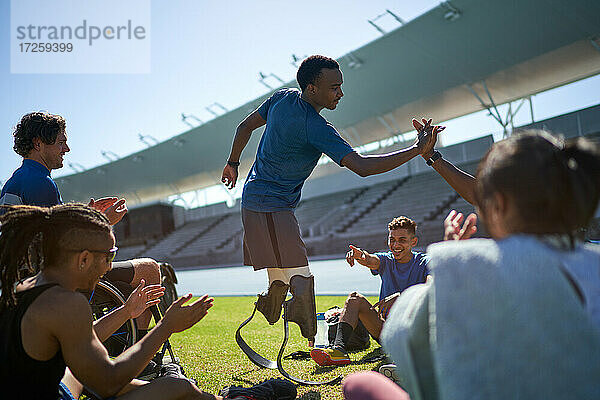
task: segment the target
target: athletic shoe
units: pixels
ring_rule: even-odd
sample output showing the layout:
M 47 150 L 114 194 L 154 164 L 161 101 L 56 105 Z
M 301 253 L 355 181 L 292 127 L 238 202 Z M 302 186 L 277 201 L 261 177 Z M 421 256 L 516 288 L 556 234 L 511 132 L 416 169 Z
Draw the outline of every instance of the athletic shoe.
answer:
M 270 379 L 248 388 L 244 388 L 240 386 L 232 386 L 225 388 L 220 392 L 220 396 L 223 396 L 224 400 L 295 400 L 297 395 L 296 386 L 292 383 L 282 379 Z
M 379 373 L 385 376 L 394 382 L 398 382 L 398 378 L 396 374 L 396 365 L 394 364 L 386 364 L 379 367 Z
M 138 376 L 137 378 L 140 379 L 149 381 L 157 377 L 159 373 L 160 369 L 160 365 L 155 362 L 156 361 L 151 360 L 147 366 L 144 369 Z
M 331 348 L 315 348 L 310 353 L 311 357 L 318 365 L 323 366 L 337 366 L 348 365 L 351 361 L 348 355 L 344 352 L 337 349 Z
M 182 371 L 181 367 L 177 364 L 173 363 L 166 363 L 168 364 L 163 364 L 160 368 L 159 377 L 169 377 L 182 378 L 186 378 Z

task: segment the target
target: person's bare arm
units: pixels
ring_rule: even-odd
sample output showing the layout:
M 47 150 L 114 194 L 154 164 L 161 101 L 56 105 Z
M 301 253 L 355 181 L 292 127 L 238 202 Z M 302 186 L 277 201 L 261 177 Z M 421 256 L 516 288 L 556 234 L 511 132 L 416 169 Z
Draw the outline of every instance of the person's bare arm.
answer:
M 467 172 L 461 170 L 448 161 L 442 158 L 441 158 L 433 162 L 432 166 L 444 179 L 463 199 L 472 204 L 475 204 L 475 190 L 476 178 Z
M 190 295 L 178 299 L 169 309 L 162 320 L 142 339 L 112 361 L 92 328 L 91 311 L 85 299 L 74 294 L 60 301 L 63 312 L 51 319 L 52 323 L 51 331 L 59 342 L 65 362 L 77 379 L 102 397 L 110 397 L 117 393 L 136 376 L 148 363 L 162 344 L 172 333 L 184 330 L 192 326 L 205 316 L 208 310 L 212 305 L 212 300 L 204 296 L 189 306 L 183 306 L 191 297 Z
M 349 169 L 362 177 L 383 173 L 396 168 L 409 161 L 416 156 L 420 155 L 437 134 L 445 129 L 445 127 L 435 126 L 430 129 L 420 131 L 413 145 L 404 149 L 390 153 L 378 155 L 362 155 L 356 152 L 353 152 L 345 156 L 341 161 L 341 165 Z
M 98 320 L 94 321 L 94 330 L 100 341 L 104 342 L 108 338 L 129 319 L 134 319 L 140 316 L 147 308 L 160 302 L 160 297 L 164 295 L 165 288 L 160 285 L 151 285 L 145 286 L 145 282 L 142 278 L 140 285 L 131 293 L 125 304 L 115 309 Z
M 475 198 L 474 194 L 476 178 L 466 172 L 459 169 L 445 159 L 441 158 L 433 162 L 432 166 L 458 194 L 471 204 L 475 204 Z M 430 159 L 435 151 L 434 147 L 437 140 L 437 136 L 440 131 L 436 130 L 429 126 L 432 120 L 422 119 L 422 123 L 413 118 L 412 123 L 415 129 L 419 132 L 431 130 L 431 136 L 430 140 L 426 142 L 422 148 L 422 156 L 426 161 Z
M 390 171 L 407 162 L 416 156 L 420 154 L 420 150 L 414 146 L 391 153 L 379 155 L 362 155 L 356 152 L 352 152 L 345 156 L 341 161 L 341 165 L 351 170 L 361 177 L 365 177 Z
M 378 257 L 352 245 L 349 245 L 350 249 L 346 255 L 346 260 L 350 266 L 354 266 L 354 261 L 373 270 L 378 270 L 380 263 L 380 261 Z
M 245 118 L 237 127 L 228 161 L 239 162 L 240 157 L 243 150 L 246 146 L 254 130 L 266 124 L 266 122 L 258 112 L 259 111 L 254 111 Z M 238 177 L 238 168 L 230 165 L 226 164 L 223 171 L 221 180 L 227 188 L 231 189 L 234 188 Z

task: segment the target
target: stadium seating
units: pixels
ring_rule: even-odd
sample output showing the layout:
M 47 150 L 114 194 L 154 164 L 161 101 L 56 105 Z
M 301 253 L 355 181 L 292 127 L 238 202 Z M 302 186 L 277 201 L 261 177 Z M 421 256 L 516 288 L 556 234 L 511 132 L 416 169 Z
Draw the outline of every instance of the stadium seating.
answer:
M 443 234 L 442 221 L 452 207 L 466 214 L 474 211 L 473 207 L 457 195 L 455 191 L 432 170 L 426 172 L 385 182 L 302 200 L 295 211 L 310 256 L 340 255 L 345 252 L 349 243 L 353 243 L 371 251 L 386 250 L 386 225 L 394 216 L 405 215 L 411 217 L 419 224 L 419 247 L 423 248 L 430 243 L 441 240 Z M 239 209 L 223 209 L 220 215 L 201 217 L 189 209 L 190 221 L 149 246 L 139 245 L 124 248 L 119 254 L 119 260 L 141 255 L 171 262 L 179 267 L 192 266 L 239 265 L 242 260 L 242 245 L 243 231 Z M 477 163 L 471 162 L 460 167 L 473 173 Z

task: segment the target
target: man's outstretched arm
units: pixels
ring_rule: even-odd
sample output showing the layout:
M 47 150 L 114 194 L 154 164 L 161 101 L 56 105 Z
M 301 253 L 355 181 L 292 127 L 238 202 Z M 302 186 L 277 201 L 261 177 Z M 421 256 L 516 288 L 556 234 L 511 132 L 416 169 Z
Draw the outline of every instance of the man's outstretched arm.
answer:
M 254 111 L 245 118 L 237 127 L 228 161 L 229 162 L 238 163 L 242 152 L 246 146 L 254 130 L 266 124 L 266 122 L 258 111 Z M 234 188 L 238 177 L 238 168 L 234 165 L 226 164 L 223 171 L 221 181 L 230 189 Z
M 354 266 L 354 261 L 356 261 L 360 264 L 369 268 L 373 270 L 379 270 L 380 260 L 376 255 L 371 254 L 366 251 L 352 245 L 349 245 L 350 251 L 347 252 L 346 256 L 346 260 L 350 266 Z
M 357 152 L 353 152 L 345 156 L 341 161 L 341 165 L 351 170 L 362 177 L 383 173 L 392 170 L 409 161 L 416 156 L 422 154 L 426 146 L 433 138 L 434 134 L 436 135 L 446 127 L 434 126 L 432 132 L 424 131 L 419 133 L 417 139 L 413 145 L 404 149 L 390 153 L 378 155 L 361 155 Z

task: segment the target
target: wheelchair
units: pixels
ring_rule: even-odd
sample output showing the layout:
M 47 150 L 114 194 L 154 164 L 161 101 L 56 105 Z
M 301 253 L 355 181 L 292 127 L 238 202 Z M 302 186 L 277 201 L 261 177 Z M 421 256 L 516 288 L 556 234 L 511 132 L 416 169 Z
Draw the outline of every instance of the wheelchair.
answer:
M 92 293 L 87 295 L 92 312 L 93 320 L 99 319 L 113 310 L 123 305 L 133 289 L 127 284 L 116 282 L 110 282 L 104 279 L 101 279 Z M 169 263 L 164 262 L 159 263 L 161 272 L 161 284 L 166 290 L 159 304 L 150 308 L 152 312 L 155 322 L 161 319 L 164 314 L 173 301 L 178 297 L 175 285 L 177 280 L 173 267 Z M 135 320 L 130 319 L 116 331 L 103 343 L 111 357 L 116 357 L 137 341 L 137 326 Z M 174 363 L 176 359 L 172 352 L 169 342 L 166 341 L 161 352 L 164 357 L 166 350 Z

